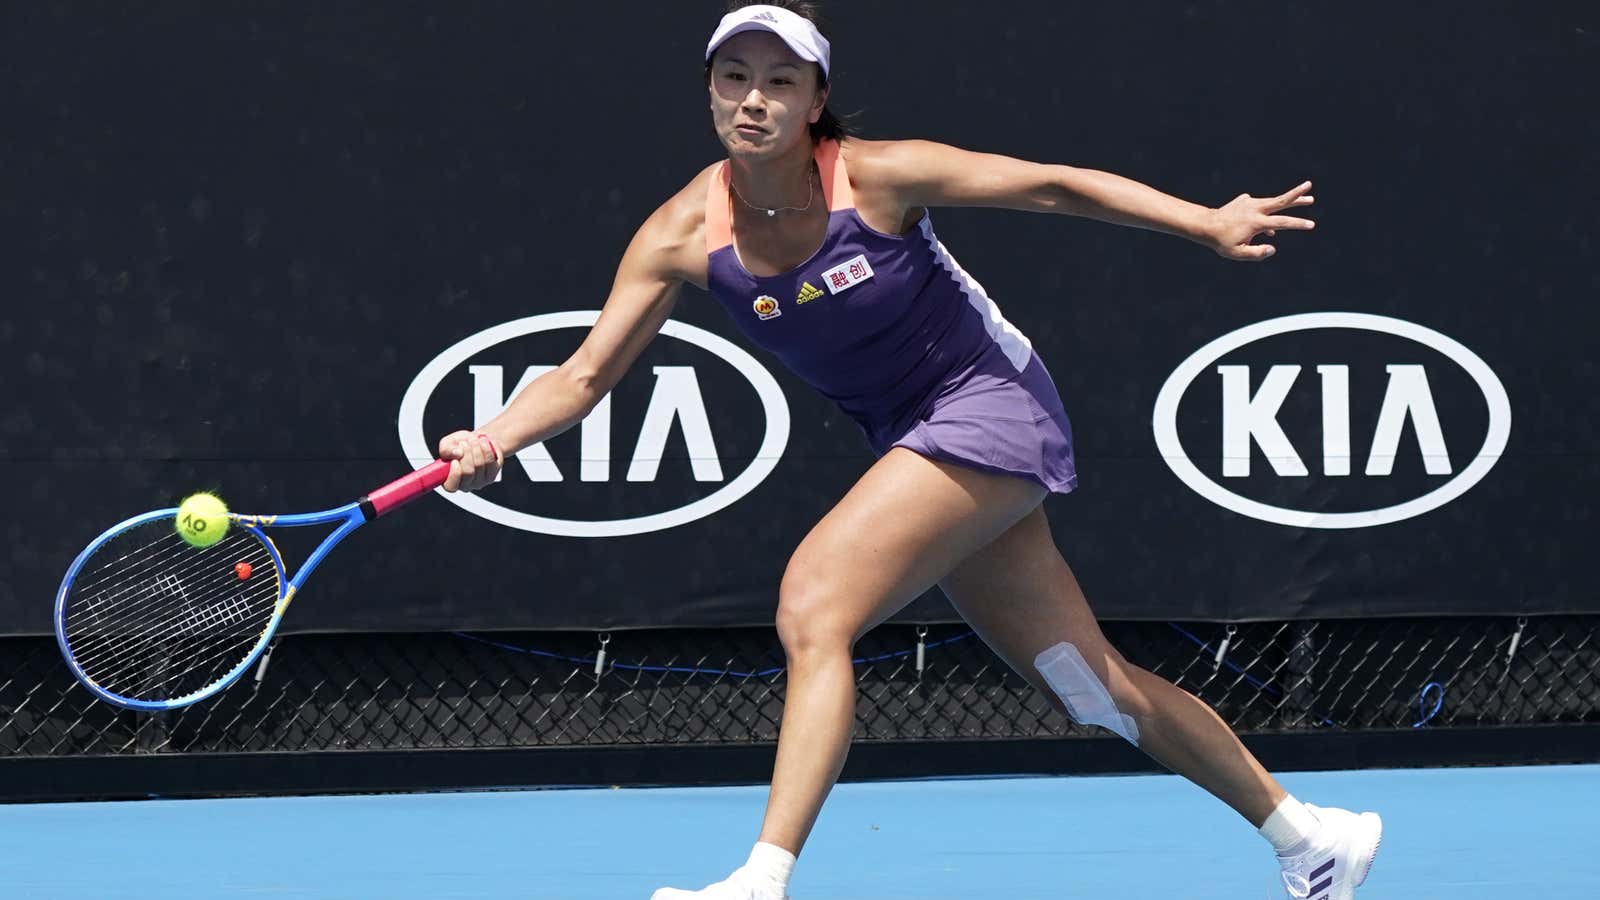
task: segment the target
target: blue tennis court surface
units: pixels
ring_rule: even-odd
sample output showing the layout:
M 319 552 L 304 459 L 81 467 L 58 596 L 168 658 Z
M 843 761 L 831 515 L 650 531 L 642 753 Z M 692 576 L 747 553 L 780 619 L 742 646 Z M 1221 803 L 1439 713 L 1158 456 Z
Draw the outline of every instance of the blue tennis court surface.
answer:
M 698 886 L 742 862 L 758 825 L 766 788 L 592 790 L 28 805 L 0 807 L 0 896 L 35 898 L 417 898 L 526 898 L 530 900 L 643 900 L 662 883 Z M 1003 779 L 843 785 L 836 790 L 791 885 L 795 900 L 976 900 L 980 898 L 1254 900 L 1265 897 L 1274 871 L 1269 850 L 1245 823 L 1185 781 L 1160 777 Z M 1600 765 L 1294 774 L 1282 778 L 1292 792 L 1310 802 L 1378 809 L 1387 819 L 1383 849 L 1361 899 L 1408 898 L 1576 900 L 1595 897 L 1600 873 L 1590 818 L 1600 791 Z

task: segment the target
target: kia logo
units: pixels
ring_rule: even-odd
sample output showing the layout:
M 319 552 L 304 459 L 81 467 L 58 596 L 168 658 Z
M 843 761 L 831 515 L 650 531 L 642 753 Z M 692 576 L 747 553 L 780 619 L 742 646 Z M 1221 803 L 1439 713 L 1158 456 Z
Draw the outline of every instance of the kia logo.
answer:
M 1421 325 L 1377 315 L 1329 312 L 1287 316 L 1249 325 L 1208 343 L 1183 361 L 1165 382 L 1157 397 L 1152 423 L 1158 451 L 1176 476 L 1193 491 L 1228 510 L 1267 522 L 1298 527 L 1345 529 L 1384 525 L 1421 515 L 1455 500 L 1484 478 L 1500 458 L 1510 434 L 1511 409 L 1503 384 L 1483 360 L 1459 342 Z M 1294 508 L 1244 496 L 1239 490 L 1269 477 L 1281 484 L 1307 485 L 1320 478 L 1321 490 L 1300 489 L 1280 493 L 1337 495 L 1346 500 L 1366 486 L 1368 498 L 1394 493 L 1398 485 L 1422 485 L 1419 496 L 1389 496 L 1383 505 L 1350 511 Z M 1441 417 L 1441 383 L 1458 384 L 1451 408 L 1466 408 L 1467 380 L 1417 344 L 1430 349 L 1463 371 L 1482 396 L 1487 426 L 1447 428 Z M 1205 397 L 1219 396 L 1221 409 L 1188 410 L 1183 430 L 1193 454 L 1220 460 L 1216 478 L 1201 470 L 1180 438 L 1179 407 L 1197 385 L 1205 385 Z M 1253 365 L 1223 364 L 1230 354 L 1241 355 L 1269 337 L 1293 348 L 1298 358 Z M 1300 427 L 1285 431 L 1286 400 L 1300 409 Z M 1399 357 L 1372 362 L 1373 352 L 1355 353 L 1362 341 L 1384 348 L 1375 352 Z M 1396 462 L 1408 463 L 1415 477 L 1395 479 Z M 1267 467 L 1252 466 L 1253 448 L 1266 458 Z M 1294 333 L 1324 331 L 1312 339 Z M 1419 357 L 1434 357 L 1434 366 L 1418 361 Z M 1368 390 L 1351 391 L 1358 379 Z
M 582 449 L 577 460 L 559 462 L 541 443 L 526 447 L 506 462 L 501 479 L 520 479 L 526 486 L 557 481 L 570 494 L 584 489 L 584 483 L 639 485 L 628 490 L 657 499 L 666 494 L 681 502 L 685 490 L 656 483 L 670 446 L 685 449 L 694 485 L 716 486 L 710 493 L 664 511 L 610 518 L 555 517 L 511 508 L 476 493 L 438 493 L 461 508 L 496 523 L 528 531 L 572 537 L 616 537 L 668 529 L 701 519 L 727 507 L 752 491 L 774 470 L 786 447 L 791 426 L 788 406 L 777 380 L 749 354 L 721 336 L 669 319 L 658 334 L 708 352 L 738 372 L 751 390 L 765 420 L 759 443 L 741 472 L 726 473 L 715 421 L 708 411 L 706 396 L 710 387 L 729 390 L 726 384 L 704 384 L 694 365 L 635 365 L 631 377 L 643 396 L 641 374 L 652 379 L 634 440 L 613 447 L 613 396 L 607 395 L 576 428 Z M 418 468 L 436 457 L 423 420 L 441 384 L 454 374 L 451 408 L 463 410 L 453 427 L 464 427 L 468 408 L 475 426 L 497 415 L 520 389 L 555 366 L 541 363 L 512 367 L 513 388 L 506 390 L 508 366 L 470 363 L 501 345 L 544 332 L 592 327 L 600 311 L 588 310 L 537 315 L 497 325 L 458 341 L 422 368 L 404 394 L 398 417 L 399 438 L 406 457 Z M 757 404 L 749 402 L 752 417 Z

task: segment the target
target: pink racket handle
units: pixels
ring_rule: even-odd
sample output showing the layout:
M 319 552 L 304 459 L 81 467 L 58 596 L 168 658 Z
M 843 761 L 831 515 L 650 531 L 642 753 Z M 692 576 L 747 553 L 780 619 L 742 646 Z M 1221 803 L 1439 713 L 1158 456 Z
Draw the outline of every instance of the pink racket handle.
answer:
M 439 459 L 419 470 L 413 472 L 369 493 L 363 500 L 362 506 L 371 508 L 370 518 L 379 517 L 443 485 L 450 473 L 451 461 Z
M 451 461 L 439 459 L 427 466 L 392 482 L 370 493 L 360 501 L 364 512 L 370 511 L 367 516 L 368 520 L 381 516 L 443 485 L 447 479 L 451 468 Z M 484 433 L 475 435 L 488 442 L 492 453 L 498 458 L 500 454 L 494 441 Z

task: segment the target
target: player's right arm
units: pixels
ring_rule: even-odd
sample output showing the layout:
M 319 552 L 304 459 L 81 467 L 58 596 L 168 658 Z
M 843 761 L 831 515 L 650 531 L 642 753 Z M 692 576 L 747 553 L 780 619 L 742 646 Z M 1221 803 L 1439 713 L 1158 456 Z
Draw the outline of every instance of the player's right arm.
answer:
M 584 341 L 564 363 L 527 385 L 501 413 L 477 429 L 453 432 L 440 441 L 439 457 L 457 461 L 444 486 L 446 490 L 476 490 L 493 482 L 505 458 L 523 448 L 557 435 L 578 423 L 609 393 L 661 328 L 671 312 L 685 282 L 705 286 L 707 261 L 704 243 L 704 211 L 706 180 L 715 167 L 705 170 L 646 220 L 634 237 L 621 260 L 607 301 Z

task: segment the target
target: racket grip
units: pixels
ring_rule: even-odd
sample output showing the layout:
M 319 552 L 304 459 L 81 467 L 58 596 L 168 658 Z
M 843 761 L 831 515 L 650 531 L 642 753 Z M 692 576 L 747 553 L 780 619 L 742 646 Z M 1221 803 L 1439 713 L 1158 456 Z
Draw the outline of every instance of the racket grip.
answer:
M 379 517 L 443 485 L 449 474 L 452 462 L 445 460 L 436 460 L 430 464 L 369 493 L 363 500 L 362 506 L 372 509 L 371 518 Z

